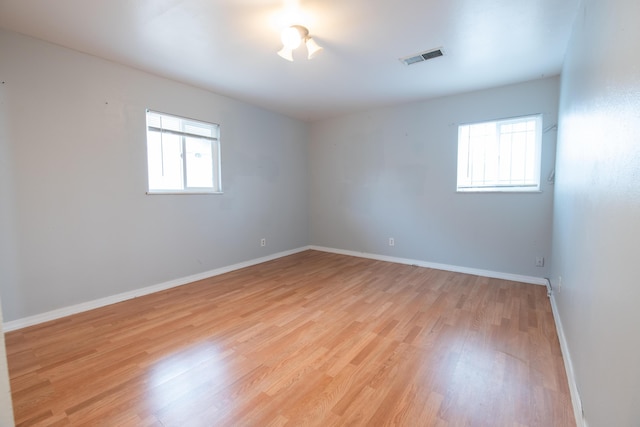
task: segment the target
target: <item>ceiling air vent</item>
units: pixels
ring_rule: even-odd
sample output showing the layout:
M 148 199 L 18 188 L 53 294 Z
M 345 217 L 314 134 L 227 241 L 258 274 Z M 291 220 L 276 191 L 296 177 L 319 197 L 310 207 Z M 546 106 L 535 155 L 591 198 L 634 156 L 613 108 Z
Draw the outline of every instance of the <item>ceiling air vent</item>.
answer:
M 421 62 L 431 59 L 439 57 L 444 55 L 440 47 L 439 49 L 435 49 L 419 53 L 408 57 L 400 58 L 401 62 L 406 65 L 410 65 Z

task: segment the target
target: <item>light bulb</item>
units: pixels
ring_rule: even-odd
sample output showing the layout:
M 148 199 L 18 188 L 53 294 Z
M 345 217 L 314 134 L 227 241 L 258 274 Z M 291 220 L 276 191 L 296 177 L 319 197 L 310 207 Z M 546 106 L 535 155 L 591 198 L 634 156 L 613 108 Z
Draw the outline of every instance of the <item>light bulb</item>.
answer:
M 281 38 L 282 42 L 284 46 L 292 50 L 296 48 L 301 44 L 302 38 L 299 30 L 293 26 L 286 28 L 282 31 Z

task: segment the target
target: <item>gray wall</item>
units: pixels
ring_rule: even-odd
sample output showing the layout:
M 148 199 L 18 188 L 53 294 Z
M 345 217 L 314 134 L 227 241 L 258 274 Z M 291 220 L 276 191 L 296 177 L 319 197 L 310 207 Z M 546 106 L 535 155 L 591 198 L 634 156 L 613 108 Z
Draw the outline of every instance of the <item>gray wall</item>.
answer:
M 0 79 L 2 83 L 0 192 L 2 229 L 2 273 L 0 285 L 5 322 L 215 269 L 308 244 L 307 174 L 308 124 L 201 90 L 13 33 L 0 31 Z M 221 124 L 223 195 L 146 196 L 145 108 Z M 267 248 L 259 247 L 260 237 L 267 237 Z
M 562 81 L 554 220 L 552 278 L 557 289 L 562 276 L 562 288 L 556 291 L 555 299 L 566 336 L 578 386 L 583 402 L 585 418 L 590 427 L 612 426 L 623 427 L 640 425 L 640 267 L 638 246 L 640 241 L 640 73 L 640 2 L 629 0 L 596 1 L 586 0 L 578 15 L 563 70 Z
M 15 255 L 17 244 L 15 233 L 14 203 L 15 197 L 12 179 L 13 177 L 10 150 L 6 131 L 8 127 L 7 117 L 8 113 L 8 106 L 6 100 L 6 84 L 1 83 L 4 78 L 0 73 L 0 296 L 2 296 L 2 289 L 4 284 L 17 283 L 17 270 L 15 264 L 16 260 Z M 2 324 L 3 320 L 0 297 L 0 427 L 6 427 L 14 425 L 11 397 L 4 336 Z
M 548 268 L 535 267 L 535 256 L 550 257 L 553 189 L 546 181 L 554 163 L 556 132 L 551 130 L 543 136 L 542 192 L 533 194 L 456 193 L 457 129 L 458 124 L 538 113 L 543 113 L 543 128 L 556 124 L 559 82 L 556 77 L 536 81 L 345 116 L 312 124 L 309 156 L 311 176 L 311 243 L 321 246 L 521 275 L 544 277 Z M 388 237 L 395 237 L 395 247 L 388 246 Z

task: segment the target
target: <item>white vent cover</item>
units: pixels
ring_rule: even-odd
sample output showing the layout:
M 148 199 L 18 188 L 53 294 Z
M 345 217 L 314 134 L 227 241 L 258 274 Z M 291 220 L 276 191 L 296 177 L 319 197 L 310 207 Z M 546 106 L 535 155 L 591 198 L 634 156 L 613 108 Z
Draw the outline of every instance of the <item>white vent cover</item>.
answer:
M 443 56 L 443 52 L 441 48 L 437 48 L 406 57 L 400 59 L 401 62 L 406 65 L 410 65 L 421 62 L 438 57 Z

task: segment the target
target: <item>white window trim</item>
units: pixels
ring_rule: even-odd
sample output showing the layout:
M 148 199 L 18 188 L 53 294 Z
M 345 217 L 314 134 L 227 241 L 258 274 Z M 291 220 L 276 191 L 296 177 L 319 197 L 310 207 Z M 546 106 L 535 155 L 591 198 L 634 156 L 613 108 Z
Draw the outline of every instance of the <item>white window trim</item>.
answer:
M 220 138 L 220 125 L 218 124 L 167 113 L 160 112 L 155 110 L 147 109 L 145 112 L 145 118 L 148 118 L 149 113 L 161 115 L 203 124 L 217 129 L 217 137 L 212 137 L 204 136 L 190 133 L 157 128 L 150 125 L 147 120 L 145 134 L 145 143 L 146 153 L 149 149 L 148 140 L 148 133 L 150 129 L 164 133 L 168 133 L 181 136 L 189 136 L 193 138 L 205 139 L 214 142 L 212 145 L 212 152 L 215 151 L 215 158 L 218 163 L 213 165 L 214 173 L 214 188 L 202 187 L 186 187 L 183 189 L 173 189 L 169 190 L 155 189 L 150 189 L 149 174 L 149 162 L 147 153 L 147 195 L 219 195 L 224 194 L 222 190 L 221 155 Z M 183 167 L 184 182 L 186 185 L 186 167 Z M 184 140 L 182 143 L 184 148 Z
M 456 192 L 463 193 L 541 193 L 542 142 L 543 132 L 543 114 L 532 114 L 530 115 L 467 123 L 463 123 L 458 126 L 458 138 L 457 143 L 458 147 L 456 171 Z M 479 125 L 487 123 L 496 123 L 500 125 L 506 125 L 512 123 L 516 123 L 534 118 L 536 122 L 536 140 L 534 166 L 534 174 L 538 183 L 527 185 L 491 185 L 483 186 L 477 185 L 461 186 L 459 181 L 460 153 L 460 134 L 462 126 L 468 126 Z

